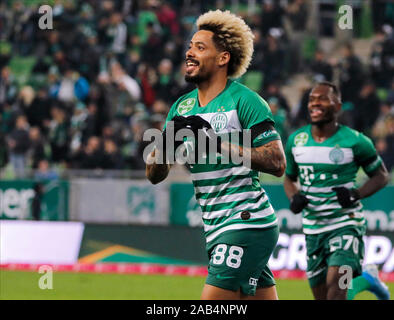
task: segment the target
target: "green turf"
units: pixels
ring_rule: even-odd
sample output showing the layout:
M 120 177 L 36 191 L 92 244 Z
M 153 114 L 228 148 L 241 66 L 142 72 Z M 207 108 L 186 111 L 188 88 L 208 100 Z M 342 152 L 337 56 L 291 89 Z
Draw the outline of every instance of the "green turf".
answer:
M 199 299 L 205 278 L 199 277 L 148 275 L 91 274 L 85 273 L 65 273 L 61 272 L 53 274 L 53 289 L 41 290 L 38 285 L 41 274 L 33 272 L 11 271 L 0 270 L 0 300 L 13 299 L 107 299 L 154 300 L 158 299 L 169 300 L 184 300 Z M 306 280 L 283 280 L 277 279 L 277 289 L 279 298 L 283 300 L 311 300 L 312 296 Z M 357 295 L 356 299 L 374 300 L 375 296 L 368 292 Z M 394 283 L 389 283 L 391 295 L 394 296 Z

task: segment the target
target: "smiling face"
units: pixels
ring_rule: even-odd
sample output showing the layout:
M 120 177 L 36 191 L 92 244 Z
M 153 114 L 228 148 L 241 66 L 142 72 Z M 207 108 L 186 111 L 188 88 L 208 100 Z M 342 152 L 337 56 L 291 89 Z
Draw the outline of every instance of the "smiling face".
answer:
M 340 101 L 338 97 L 330 86 L 324 85 L 319 85 L 313 88 L 309 96 L 308 109 L 312 124 L 316 125 L 320 125 L 328 123 L 336 120 L 336 114 L 340 111 L 341 105 Z
M 185 79 L 186 81 L 198 84 L 209 79 L 217 72 L 227 64 L 229 60 L 229 53 L 225 51 L 220 52 L 216 47 L 213 41 L 213 32 L 206 30 L 197 31 L 190 42 L 188 51 L 186 53 L 186 70 Z

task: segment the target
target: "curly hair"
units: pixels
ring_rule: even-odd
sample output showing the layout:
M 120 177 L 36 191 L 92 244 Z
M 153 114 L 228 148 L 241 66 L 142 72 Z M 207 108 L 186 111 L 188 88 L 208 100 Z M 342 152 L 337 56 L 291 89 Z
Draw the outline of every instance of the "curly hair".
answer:
M 213 32 L 213 41 L 217 49 L 221 51 L 228 51 L 231 57 L 228 66 L 228 76 L 232 78 L 238 78 L 244 74 L 249 66 L 253 55 L 253 42 L 254 36 L 250 28 L 241 17 L 237 16 L 229 11 L 228 10 L 224 11 L 219 10 L 213 11 L 212 10 L 203 14 L 196 20 L 197 30 L 207 30 Z

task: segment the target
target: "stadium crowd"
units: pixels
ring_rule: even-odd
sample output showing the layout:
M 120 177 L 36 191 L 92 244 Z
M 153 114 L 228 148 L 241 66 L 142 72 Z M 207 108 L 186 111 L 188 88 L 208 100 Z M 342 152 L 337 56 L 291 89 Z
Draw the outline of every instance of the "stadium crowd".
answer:
M 38 178 L 57 178 L 59 168 L 84 169 L 144 169 L 142 153 L 147 143 L 142 138 L 144 131 L 152 127 L 161 128 L 172 103 L 194 86 L 184 81 L 184 56 L 195 20 L 204 11 L 226 5 L 227 1 L 208 2 L 175 0 L 169 1 L 148 0 L 144 1 L 121 0 L 117 1 L 53 1 L 53 30 L 42 30 L 38 27 L 39 15 L 35 1 L 0 1 L 0 168 L 9 167 L 17 177 L 24 177 L 31 167 Z M 326 80 L 333 81 L 337 73 L 343 100 L 342 122 L 370 136 L 390 171 L 394 165 L 394 5 L 381 1 L 381 6 L 373 5 L 374 30 L 368 62 L 364 64 L 351 44 L 344 45 L 342 59 L 329 59 L 324 51 L 318 48 L 308 57 L 302 47 L 307 35 L 306 17 L 310 14 L 305 0 L 283 1 L 264 0 L 257 2 L 261 9 L 245 18 L 255 34 L 255 51 L 253 61 L 247 74 L 240 80 L 260 93 L 270 105 L 283 141 L 294 129 L 308 122 L 307 107 L 309 88 L 302 94 L 298 105 L 292 105 L 281 90 L 296 73 L 306 73 L 314 81 Z

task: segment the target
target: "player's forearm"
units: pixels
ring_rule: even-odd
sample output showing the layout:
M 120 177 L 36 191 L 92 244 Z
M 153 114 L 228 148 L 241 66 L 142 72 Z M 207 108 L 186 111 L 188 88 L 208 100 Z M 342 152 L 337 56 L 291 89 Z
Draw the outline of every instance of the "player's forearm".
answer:
M 285 193 L 287 197 L 289 200 L 293 198 L 294 195 L 300 192 L 300 190 L 297 181 L 295 181 L 291 180 L 288 176 L 285 176 L 284 183 L 284 187 Z
M 231 148 L 231 153 L 237 152 L 241 158 L 245 157 L 245 163 L 250 163 L 252 169 L 262 172 L 271 174 L 279 177 L 283 175 L 285 171 L 286 165 L 286 161 L 284 153 L 283 148 L 279 140 L 275 140 L 257 148 L 246 148 L 232 144 L 228 144 L 227 147 Z M 224 142 L 222 145 L 222 150 L 223 148 Z
M 152 162 L 154 163 L 148 164 L 146 166 L 146 175 L 149 181 L 153 184 L 157 184 L 164 180 L 168 175 L 170 169 L 170 165 L 165 163 L 163 164 L 158 164 L 154 162 L 151 160 L 154 159 L 156 149 L 155 151 L 153 151 L 149 157 L 148 162 Z
M 359 195 L 361 199 L 368 197 L 372 195 L 381 189 L 385 186 L 386 186 L 389 180 L 389 174 L 386 169 L 384 165 L 382 165 L 373 176 L 369 179 L 358 189 Z

